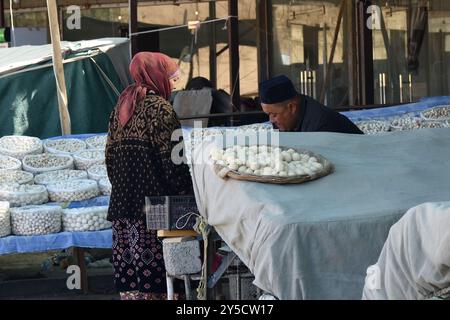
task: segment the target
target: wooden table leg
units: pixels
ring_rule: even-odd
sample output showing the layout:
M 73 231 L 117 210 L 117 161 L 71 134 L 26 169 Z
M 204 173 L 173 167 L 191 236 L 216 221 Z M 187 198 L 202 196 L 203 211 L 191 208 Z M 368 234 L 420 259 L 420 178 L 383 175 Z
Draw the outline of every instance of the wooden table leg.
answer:
M 73 247 L 73 254 L 75 259 L 75 263 L 79 266 L 80 270 L 81 282 L 81 290 L 83 294 L 88 294 L 89 290 L 88 289 L 88 283 L 87 270 L 85 261 L 84 248 L 78 247 Z

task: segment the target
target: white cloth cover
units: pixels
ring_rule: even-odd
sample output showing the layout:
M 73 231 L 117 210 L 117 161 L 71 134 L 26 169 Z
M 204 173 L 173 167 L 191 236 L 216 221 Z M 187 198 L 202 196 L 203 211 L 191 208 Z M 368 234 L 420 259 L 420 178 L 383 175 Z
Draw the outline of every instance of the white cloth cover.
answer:
M 306 133 L 280 133 L 281 146 L 306 149 L 324 156 L 335 165 L 335 172 L 318 180 L 296 185 L 278 185 L 232 180 L 223 180 L 216 175 L 207 163 L 200 163 L 198 158 L 209 153 L 212 143 L 205 142 L 202 149 L 194 150 L 193 154 L 197 163 L 192 166 L 194 189 L 200 212 L 255 276 L 254 284 L 263 290 L 281 299 L 361 299 L 367 268 L 376 263 L 388 235 L 390 227 L 402 217 L 410 208 L 426 202 L 450 201 L 450 128 L 443 128 L 388 133 L 372 136 L 320 132 Z
M 450 202 L 443 202 L 439 203 L 426 203 L 410 209 L 391 229 L 378 261 L 372 268 L 373 272 L 368 275 L 363 293 L 363 299 L 388 299 L 417 300 L 433 298 L 437 292 L 450 287 Z

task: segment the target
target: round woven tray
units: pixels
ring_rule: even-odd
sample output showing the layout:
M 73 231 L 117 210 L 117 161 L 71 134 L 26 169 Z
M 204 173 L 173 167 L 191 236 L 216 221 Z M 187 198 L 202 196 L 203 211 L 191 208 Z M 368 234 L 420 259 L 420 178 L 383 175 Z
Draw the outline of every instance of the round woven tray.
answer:
M 310 176 L 311 175 L 300 175 L 287 177 L 271 176 L 263 176 L 241 173 L 234 170 L 230 170 L 225 166 L 213 163 L 213 169 L 216 174 L 225 179 L 230 178 L 243 181 L 249 181 L 265 183 L 280 184 L 298 184 L 310 181 L 315 180 L 328 175 L 334 171 L 334 165 L 327 159 L 320 155 L 304 149 L 297 149 L 292 148 L 297 152 L 301 154 L 306 154 L 317 159 L 317 161 L 323 165 L 323 169 Z M 281 147 L 284 150 L 289 148 Z

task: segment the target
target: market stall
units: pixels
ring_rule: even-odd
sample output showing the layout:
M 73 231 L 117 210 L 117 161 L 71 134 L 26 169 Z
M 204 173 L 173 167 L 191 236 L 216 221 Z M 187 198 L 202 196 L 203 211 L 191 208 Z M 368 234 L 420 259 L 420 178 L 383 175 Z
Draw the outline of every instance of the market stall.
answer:
M 335 172 L 318 180 L 300 184 L 286 185 L 267 184 L 230 179 L 224 180 L 217 175 L 209 163 L 200 161 L 201 157 L 207 158 L 215 143 L 206 141 L 194 154 L 196 162 L 192 168 L 195 194 L 201 213 L 255 276 L 254 285 L 282 299 L 361 299 L 367 267 L 376 262 L 390 228 L 408 209 L 421 203 L 448 200 L 448 188 L 450 177 L 450 128 L 391 132 L 375 135 L 350 135 L 334 133 L 280 133 L 280 145 L 290 148 L 306 149 L 322 155 L 335 165 Z
M 335 269 L 320 273 L 321 281 L 309 275 L 307 280 L 301 280 L 287 293 L 287 297 L 322 297 L 326 290 L 325 297 L 341 297 L 335 291 L 324 288 L 329 285 L 346 289 L 342 296 L 358 298 L 366 264 L 376 261 L 375 252 L 379 252 L 381 240 L 386 237 L 389 225 L 396 221 L 409 206 L 416 204 L 423 199 L 416 194 L 410 199 L 404 185 L 392 177 L 398 175 L 381 175 L 374 185 L 368 183 L 361 186 L 352 182 L 369 181 L 375 170 L 394 160 L 402 178 L 415 171 L 408 167 L 411 159 L 420 154 L 420 149 L 415 150 L 413 146 L 417 144 L 432 151 L 422 150 L 431 160 L 422 159 L 426 170 L 430 169 L 425 162 L 444 156 L 446 142 L 444 136 L 449 132 L 441 129 L 398 133 L 373 137 L 349 137 L 337 134 L 292 134 L 282 135 L 282 142 L 297 147 L 308 148 L 329 158 L 337 167 L 337 172 L 318 181 L 291 187 L 295 192 L 294 202 L 288 201 L 280 207 L 273 199 L 277 189 L 287 187 L 260 185 L 253 183 L 230 181 L 226 183 L 216 177 L 208 167 L 194 168 L 193 177 L 198 189 L 206 193 L 197 195 L 200 204 L 208 206 L 203 211 L 225 240 L 257 276 L 257 286 L 275 294 L 285 285 L 280 282 L 280 288 L 273 287 L 276 276 L 271 280 L 261 277 L 261 273 L 270 274 L 277 269 L 266 270 L 256 266 L 260 259 L 267 259 L 273 252 L 273 258 L 281 258 L 287 252 L 267 250 L 259 259 L 245 241 L 253 241 L 252 235 L 247 239 L 248 233 L 261 236 L 255 229 L 256 225 L 248 225 L 249 221 L 259 221 L 255 215 L 263 208 L 268 215 L 279 214 L 282 224 L 288 221 L 290 216 L 284 217 L 285 212 L 299 210 L 297 200 L 310 206 L 308 216 L 312 223 L 323 214 L 322 209 L 333 208 L 338 205 L 337 199 L 344 202 L 343 207 L 335 212 L 340 220 L 348 219 L 338 214 L 357 212 L 369 220 L 365 215 L 382 209 L 388 212 L 374 230 L 372 236 L 379 240 L 372 242 L 372 249 L 365 252 L 359 264 L 350 266 L 349 271 L 342 272 L 336 277 Z M 94 180 L 99 186 L 98 194 L 84 200 L 62 199 L 63 206 L 69 209 L 108 206 L 109 196 L 100 194 L 108 191 L 102 159 L 104 143 L 104 135 L 85 134 L 51 137 L 36 153 L 46 152 L 50 154 L 62 146 L 50 141 L 77 139 L 69 150 L 58 150 L 69 155 L 76 172 L 69 173 L 78 178 Z M 79 231 L 75 229 L 48 234 L 34 235 L 11 235 L 0 238 L 0 255 L 19 253 L 40 252 L 74 247 L 81 248 L 112 248 L 112 233 L 110 228 L 102 230 Z M 450 103 L 450 97 L 428 98 L 418 103 L 376 110 L 354 111 L 348 114 L 355 121 L 363 119 L 420 116 L 420 112 L 434 106 Z M 385 208 L 373 205 L 380 199 L 388 202 L 389 197 L 367 198 L 372 187 L 391 186 L 393 182 L 401 196 L 393 203 L 387 203 Z M 27 172 L 19 177 L 26 184 L 46 186 L 64 179 L 58 175 L 41 175 L 37 172 Z M 3 152 L 3 156 L 12 156 L 8 163 L 16 169 L 33 166 L 33 157 L 23 162 L 26 155 L 19 150 L 12 153 Z M 308 257 L 308 244 L 291 244 L 290 252 L 303 252 L 300 271 L 313 268 L 315 260 Z M 209 201 L 216 195 L 224 201 L 229 190 L 233 190 L 233 200 L 230 206 L 220 205 L 221 201 L 210 207 Z M 185 141 L 191 142 L 193 128 L 185 128 Z M 430 180 L 438 184 L 449 180 L 444 174 Z M 365 237 L 356 232 L 347 234 L 355 243 L 359 243 L 358 237 Z M 433 173 L 447 162 L 436 160 L 437 166 L 432 167 Z M 431 193 L 423 193 L 424 201 L 433 198 Z M 291 226 L 293 238 L 300 227 Z M 204 183 L 199 180 L 199 172 L 206 175 Z M 445 188 L 440 188 L 434 195 L 438 198 Z M 332 195 L 329 201 L 321 198 L 323 194 Z M 238 235 L 228 234 L 229 230 L 238 230 Z M 343 177 L 350 188 L 341 186 Z M 355 204 L 350 211 L 345 208 L 347 204 Z M 320 211 L 313 204 L 321 202 Z M 322 256 L 316 258 L 320 260 L 327 255 L 324 250 Z M 332 234 L 324 234 L 323 242 Z M 341 259 L 339 255 L 327 259 Z M 258 125 L 268 131 L 267 125 Z M 414 180 L 417 175 L 413 174 L 409 178 Z M 293 271 L 288 268 L 280 273 Z M 423 189 L 427 189 L 428 185 L 422 184 Z M 366 170 L 368 165 L 372 166 L 370 171 Z M 343 282 L 345 286 L 334 286 Z M 224 193 L 217 192 L 223 187 Z M 298 289 L 305 290 L 299 295 Z M 360 197 L 366 191 L 366 197 Z M 271 237 L 277 238 L 276 232 Z M 423 190 L 418 186 L 417 192 Z M 285 196 L 289 198 L 290 190 Z M 396 211 L 392 216 L 390 210 Z M 359 248 L 364 252 L 367 248 Z M 367 228 L 373 227 L 367 223 Z M 240 239 L 237 243 L 235 236 Z

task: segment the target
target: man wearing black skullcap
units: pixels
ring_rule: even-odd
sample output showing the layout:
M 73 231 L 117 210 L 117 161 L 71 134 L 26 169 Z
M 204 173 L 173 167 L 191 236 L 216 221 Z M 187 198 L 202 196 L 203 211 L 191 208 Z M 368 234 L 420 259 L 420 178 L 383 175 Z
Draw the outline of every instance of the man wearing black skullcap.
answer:
M 307 132 L 318 131 L 335 132 L 355 134 L 364 134 L 361 130 L 345 116 L 335 111 L 328 108 L 312 98 L 297 92 L 289 78 L 282 75 L 260 83 L 260 98 L 263 111 L 267 114 L 274 127 L 281 131 L 296 132 Z

